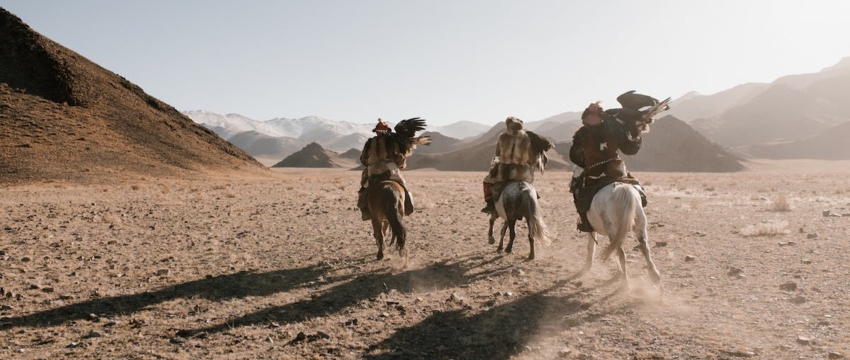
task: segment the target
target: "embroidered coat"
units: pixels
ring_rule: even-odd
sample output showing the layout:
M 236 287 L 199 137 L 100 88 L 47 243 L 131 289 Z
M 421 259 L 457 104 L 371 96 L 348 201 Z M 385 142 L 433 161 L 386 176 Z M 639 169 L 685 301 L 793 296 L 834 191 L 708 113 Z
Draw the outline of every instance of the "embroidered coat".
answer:
M 624 161 L 619 158 L 618 150 L 627 155 L 633 155 L 638 152 L 642 140 L 640 136 L 630 139 L 625 131 L 619 131 L 608 124 L 604 124 L 590 126 L 586 125 L 581 127 L 574 135 L 569 155 L 571 161 L 584 169 L 584 174 L 593 178 L 610 177 L 617 179 L 626 176 L 627 172 Z

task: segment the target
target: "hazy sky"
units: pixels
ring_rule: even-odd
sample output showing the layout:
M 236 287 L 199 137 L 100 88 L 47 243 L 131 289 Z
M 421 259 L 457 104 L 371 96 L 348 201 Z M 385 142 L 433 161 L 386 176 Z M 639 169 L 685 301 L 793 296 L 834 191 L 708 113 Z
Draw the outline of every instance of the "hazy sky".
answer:
M 0 0 L 0 5 L 21 18 L 35 30 L 142 87 L 148 93 L 181 110 L 206 110 L 219 113 L 237 113 L 258 120 L 312 116 L 369 124 L 379 117 L 391 121 L 419 115 L 440 126 L 463 119 L 491 125 L 513 115 L 530 122 L 568 111 L 579 111 L 592 101 L 603 100 L 603 106 L 616 107 L 615 96 L 632 89 L 660 98 L 680 96 L 692 90 L 709 95 L 746 82 L 770 82 L 784 75 L 819 71 L 850 55 L 850 20 L 850 1 L 748 0 L 597 1 L 399 0 L 282 1 L 270 0 L 155 0 L 133 1 L 95 0 Z

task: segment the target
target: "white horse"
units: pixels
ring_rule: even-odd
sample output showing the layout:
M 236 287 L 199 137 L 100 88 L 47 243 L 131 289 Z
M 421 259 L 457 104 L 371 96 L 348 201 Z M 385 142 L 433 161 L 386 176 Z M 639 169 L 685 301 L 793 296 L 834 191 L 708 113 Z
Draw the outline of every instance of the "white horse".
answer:
M 597 233 L 608 237 L 610 241 L 608 245 L 599 255 L 600 260 L 608 260 L 613 253 L 617 252 L 623 282 L 622 289 L 628 291 L 629 281 L 626 266 L 625 252 L 622 247 L 629 231 L 633 231 L 639 243 L 640 249 L 647 263 L 650 278 L 655 286 L 659 288 L 660 294 L 663 295 L 663 289 L 660 279 L 660 274 L 651 257 L 646 227 L 647 221 L 641 202 L 640 194 L 633 185 L 615 182 L 601 189 L 593 198 L 590 209 L 587 214 L 588 219 L 595 231 L 588 233 L 587 256 L 582 274 L 588 272 L 592 267 L 594 260 L 597 241 Z

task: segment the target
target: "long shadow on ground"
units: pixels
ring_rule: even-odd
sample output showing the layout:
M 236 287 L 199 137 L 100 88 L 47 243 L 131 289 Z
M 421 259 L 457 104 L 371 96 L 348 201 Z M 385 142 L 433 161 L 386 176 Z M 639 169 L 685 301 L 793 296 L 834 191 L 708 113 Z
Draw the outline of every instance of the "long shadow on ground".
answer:
M 95 299 L 23 316 L 0 319 L 0 329 L 7 329 L 17 327 L 37 327 L 58 325 L 69 321 L 86 318 L 92 313 L 102 317 L 133 313 L 144 309 L 149 306 L 178 298 L 198 297 L 213 300 L 220 300 L 250 296 L 261 296 L 290 291 L 297 288 L 306 286 L 330 270 L 326 265 L 317 264 L 302 268 L 282 270 L 263 273 L 242 272 L 203 279 L 184 283 L 154 291 L 113 297 Z M 344 279 L 333 279 L 338 282 Z
M 465 310 L 438 312 L 413 326 L 397 330 L 392 336 L 371 348 L 362 358 L 375 360 L 394 359 L 456 359 L 483 360 L 506 359 L 517 354 L 534 339 L 566 328 L 563 318 L 570 317 L 572 321 L 583 323 L 593 322 L 612 313 L 603 315 L 587 312 L 579 316 L 578 314 L 588 309 L 591 305 L 573 298 L 578 294 L 574 293 L 564 296 L 555 296 L 548 293 L 559 286 L 520 298 L 515 301 L 494 307 L 473 316 L 468 316 Z
M 467 256 L 469 257 L 434 263 L 422 269 L 395 274 L 384 270 L 377 272 L 362 274 L 351 280 L 315 294 L 311 298 L 280 306 L 268 308 L 210 327 L 192 330 L 178 330 L 178 336 L 192 336 L 203 333 L 213 333 L 227 331 L 234 327 L 267 324 L 274 322 L 281 325 L 300 322 L 313 318 L 324 317 L 356 304 L 361 300 L 374 298 L 392 288 L 401 292 L 412 292 L 418 289 L 443 289 L 467 284 L 505 269 L 498 269 L 477 273 L 470 271 L 481 269 L 483 265 L 492 261 L 486 261 L 480 256 Z

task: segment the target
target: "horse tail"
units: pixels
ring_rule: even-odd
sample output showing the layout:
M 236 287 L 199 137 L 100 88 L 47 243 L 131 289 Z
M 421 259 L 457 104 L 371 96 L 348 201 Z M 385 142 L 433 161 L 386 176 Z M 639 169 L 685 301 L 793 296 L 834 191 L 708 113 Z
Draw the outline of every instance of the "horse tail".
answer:
M 404 190 L 395 182 L 384 187 L 382 197 L 383 210 L 392 231 L 392 237 L 389 245 L 396 244 L 398 248 L 404 249 L 406 238 L 406 230 L 402 222 L 403 217 L 404 195 Z
M 613 233 L 608 229 L 610 243 L 599 255 L 599 259 L 604 260 L 608 260 L 613 253 L 618 249 L 620 249 L 629 231 L 633 228 L 637 207 L 640 206 L 639 199 L 636 195 L 631 185 L 620 185 L 615 183 L 612 192 L 612 205 L 620 212 L 615 212 L 615 218 L 603 219 L 607 223 L 613 223 L 615 226 Z
M 523 192 L 523 207 L 527 216 L 529 231 L 535 239 L 540 241 L 543 245 L 547 246 L 551 245 L 551 241 L 548 229 L 544 221 L 542 211 L 537 200 L 537 196 L 536 191 L 529 191 L 527 190 Z

